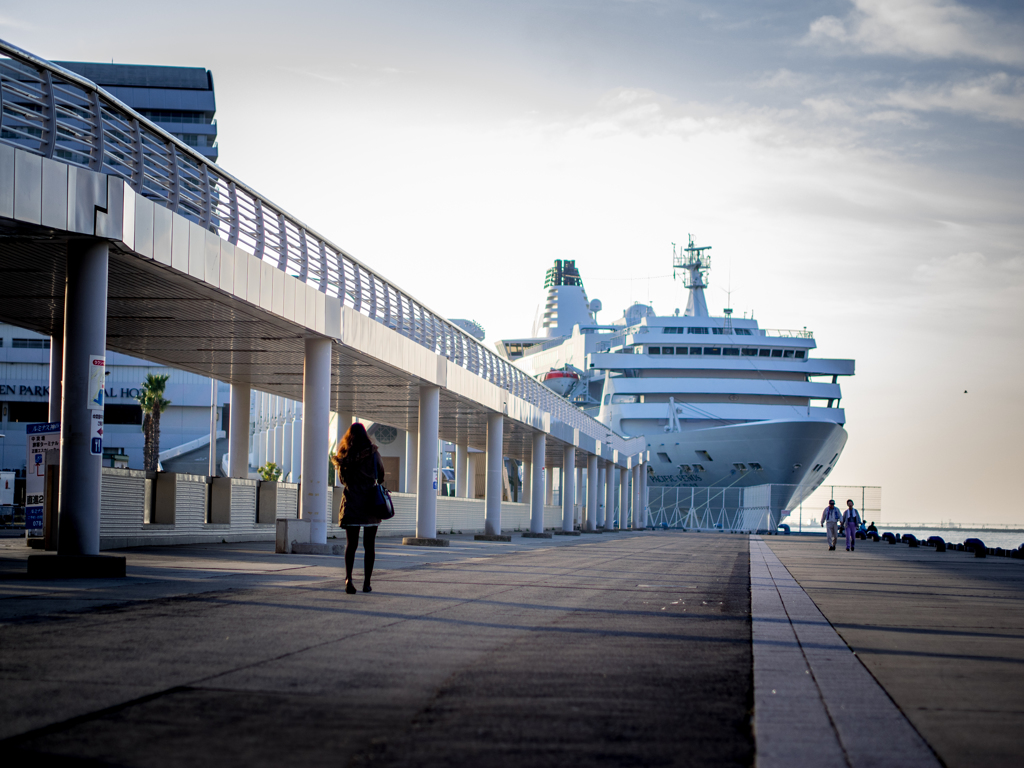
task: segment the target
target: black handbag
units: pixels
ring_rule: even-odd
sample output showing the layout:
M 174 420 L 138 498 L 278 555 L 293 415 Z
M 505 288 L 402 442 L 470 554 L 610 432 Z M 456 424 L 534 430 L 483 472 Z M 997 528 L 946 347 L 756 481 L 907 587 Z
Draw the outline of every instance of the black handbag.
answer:
M 393 518 L 395 514 L 393 502 L 390 493 L 385 486 L 378 483 L 374 487 L 373 495 L 374 503 L 373 516 L 381 520 L 385 520 Z

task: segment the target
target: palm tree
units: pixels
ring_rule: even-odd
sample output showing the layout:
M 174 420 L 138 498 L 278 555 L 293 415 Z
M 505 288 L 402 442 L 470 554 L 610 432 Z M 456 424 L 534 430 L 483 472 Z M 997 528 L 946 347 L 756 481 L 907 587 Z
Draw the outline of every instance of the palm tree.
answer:
M 140 404 L 144 415 L 142 428 L 145 437 L 144 452 L 144 469 L 148 471 L 154 471 L 158 468 L 160 435 L 160 415 L 172 403 L 163 397 L 169 374 L 158 375 L 149 373 L 142 385 L 140 394 L 136 398 Z

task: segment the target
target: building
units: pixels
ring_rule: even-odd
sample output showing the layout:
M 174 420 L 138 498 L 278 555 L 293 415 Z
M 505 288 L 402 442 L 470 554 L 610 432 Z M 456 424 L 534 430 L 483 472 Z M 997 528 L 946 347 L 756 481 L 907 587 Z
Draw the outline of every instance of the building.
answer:
M 57 64 L 90 80 L 215 163 L 218 158 L 216 107 L 212 73 L 204 68 L 73 62 L 56 62 Z

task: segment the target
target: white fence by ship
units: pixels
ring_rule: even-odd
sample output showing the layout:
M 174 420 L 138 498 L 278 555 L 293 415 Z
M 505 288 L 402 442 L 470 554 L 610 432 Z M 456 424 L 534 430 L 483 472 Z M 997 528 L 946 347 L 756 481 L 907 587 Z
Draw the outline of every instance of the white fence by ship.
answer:
M 864 520 L 881 520 L 881 487 L 869 486 L 821 486 L 806 496 L 800 505 L 792 504 L 807 492 L 801 486 L 784 484 L 767 484 L 741 488 L 718 488 L 652 487 L 648 488 L 649 522 L 652 526 L 702 531 L 775 531 L 782 522 L 796 524 L 801 508 L 813 510 L 818 516 L 830 499 L 835 499 L 840 509 L 846 509 L 846 499 L 852 499 Z M 791 521 L 786 519 L 791 512 L 794 516 Z

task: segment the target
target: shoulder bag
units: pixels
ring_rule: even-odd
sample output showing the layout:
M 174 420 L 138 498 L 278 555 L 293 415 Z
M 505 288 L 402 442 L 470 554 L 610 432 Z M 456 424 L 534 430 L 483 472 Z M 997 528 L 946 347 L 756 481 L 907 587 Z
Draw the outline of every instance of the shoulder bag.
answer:
M 374 500 L 373 511 L 373 516 L 382 520 L 392 519 L 395 514 L 393 503 L 390 493 L 387 488 L 379 483 L 375 483 L 372 499 Z

